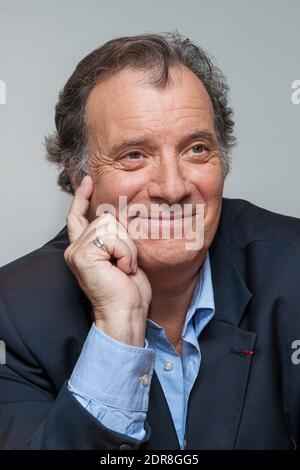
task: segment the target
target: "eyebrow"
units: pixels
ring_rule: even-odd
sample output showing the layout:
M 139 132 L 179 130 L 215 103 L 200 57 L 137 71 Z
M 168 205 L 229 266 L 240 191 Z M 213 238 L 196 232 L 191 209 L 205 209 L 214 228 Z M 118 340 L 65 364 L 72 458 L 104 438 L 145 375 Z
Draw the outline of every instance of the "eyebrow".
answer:
M 135 147 L 142 146 L 153 146 L 153 140 L 149 137 L 145 137 L 138 140 L 123 139 L 115 144 L 112 148 L 110 154 L 114 155 L 118 154 L 124 150 Z M 190 142 L 199 139 L 205 139 L 211 144 L 215 143 L 216 140 L 214 134 L 209 131 L 205 130 L 200 130 L 202 131 L 197 131 L 182 138 L 177 147 L 181 147 L 188 144 Z

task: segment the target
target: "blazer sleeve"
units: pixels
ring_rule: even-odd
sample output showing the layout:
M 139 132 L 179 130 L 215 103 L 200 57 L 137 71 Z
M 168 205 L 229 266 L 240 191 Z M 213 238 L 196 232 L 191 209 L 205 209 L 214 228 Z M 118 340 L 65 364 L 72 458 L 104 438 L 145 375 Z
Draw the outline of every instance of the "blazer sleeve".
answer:
M 300 359 L 300 319 L 298 318 L 292 319 L 296 315 L 289 314 L 286 319 L 283 326 L 281 338 L 281 348 L 282 371 L 281 375 L 282 385 L 283 403 L 288 424 L 290 431 L 291 438 L 294 443 L 295 448 L 300 449 Z M 290 325 L 288 317 L 291 321 Z
M 123 450 L 130 449 L 134 450 L 146 448 L 151 432 L 147 419 L 145 423 L 146 434 L 143 440 L 138 440 L 111 430 L 105 427 L 80 404 L 68 389 L 66 381 L 57 394 L 50 379 L 24 344 L 11 320 L 10 314 L 2 298 L 0 296 L 0 338 L 5 346 L 6 352 L 5 363 L 0 365 L 0 449 L 25 449 L 46 450 L 50 449 L 73 450 L 107 450 L 118 449 Z
M 300 259 L 300 243 L 294 249 L 294 256 L 289 259 L 282 268 L 284 274 L 283 278 L 285 283 L 283 293 L 277 301 L 278 317 L 278 332 L 279 350 L 281 359 L 280 376 L 282 388 L 282 394 L 283 404 L 292 441 L 294 442 L 295 448 L 300 449 L 300 271 L 299 267 Z

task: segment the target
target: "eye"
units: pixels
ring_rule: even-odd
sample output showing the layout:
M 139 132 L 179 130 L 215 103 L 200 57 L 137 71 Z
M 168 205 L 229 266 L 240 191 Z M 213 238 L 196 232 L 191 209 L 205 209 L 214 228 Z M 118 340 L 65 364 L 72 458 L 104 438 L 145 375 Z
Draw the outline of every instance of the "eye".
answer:
M 198 145 L 194 145 L 190 150 L 193 150 L 194 155 L 195 153 L 197 154 L 202 153 L 206 151 L 207 151 L 207 149 L 204 145 L 200 144 L 196 144 Z
M 130 152 L 122 157 L 121 158 L 121 159 L 138 160 L 141 158 L 138 158 L 143 156 L 141 152 L 135 151 L 131 151 L 133 152 Z

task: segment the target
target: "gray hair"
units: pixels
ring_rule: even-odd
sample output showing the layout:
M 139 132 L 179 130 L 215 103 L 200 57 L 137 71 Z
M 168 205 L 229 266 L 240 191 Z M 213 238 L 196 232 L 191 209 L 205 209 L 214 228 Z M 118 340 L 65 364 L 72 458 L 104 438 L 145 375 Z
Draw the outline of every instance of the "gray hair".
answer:
M 92 88 L 103 79 L 116 74 L 126 68 L 130 68 L 147 72 L 152 85 L 159 88 L 165 88 L 170 81 L 169 67 L 183 64 L 196 74 L 204 86 L 211 100 L 214 112 L 215 127 L 220 153 L 224 177 L 229 173 L 231 166 L 230 152 L 236 141 L 233 131 L 234 125 L 232 109 L 228 105 L 229 88 L 225 76 L 205 51 L 187 38 L 183 38 L 177 30 L 171 33 L 147 34 L 116 38 L 109 41 L 82 59 L 60 93 L 55 116 L 56 132 L 45 138 L 48 161 L 56 163 L 60 170 L 57 182 L 63 191 L 74 194 L 69 174 L 75 184 L 79 184 L 85 175 L 89 173 L 87 127 L 85 121 L 85 105 Z

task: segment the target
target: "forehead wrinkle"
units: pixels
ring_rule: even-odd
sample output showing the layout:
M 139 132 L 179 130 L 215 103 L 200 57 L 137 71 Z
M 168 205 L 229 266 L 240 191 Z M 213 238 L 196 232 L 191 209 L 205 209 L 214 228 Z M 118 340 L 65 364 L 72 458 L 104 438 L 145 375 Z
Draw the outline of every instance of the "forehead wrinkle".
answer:
M 180 129 L 174 129 L 174 127 L 178 125 L 188 119 L 194 120 L 187 126 L 185 123 L 185 127 L 193 129 L 201 130 L 201 128 L 210 129 L 210 132 L 215 133 L 214 123 L 211 115 L 205 117 L 201 114 L 188 114 L 184 116 L 170 116 L 167 120 L 166 115 L 159 119 L 145 119 L 139 120 L 136 116 L 129 119 L 125 118 L 119 118 L 118 120 L 114 125 L 106 128 L 106 136 L 114 138 L 115 131 L 121 132 L 126 140 L 138 140 L 141 138 L 149 136 L 152 138 L 160 137 L 167 138 L 169 134 L 170 137 L 181 132 Z M 122 125 L 120 128 L 117 123 L 119 121 Z
M 179 106 L 175 107 L 169 106 L 171 107 L 161 107 L 157 109 L 151 109 L 139 110 L 139 114 L 132 116 L 126 116 L 122 119 L 126 118 L 131 119 L 135 118 L 144 117 L 144 114 L 154 113 L 158 113 L 173 112 L 185 110 L 191 110 L 200 111 L 198 110 L 204 111 L 208 111 L 208 108 L 204 106 Z
M 206 116 L 194 114 L 190 115 L 191 114 L 183 116 L 168 116 L 170 117 L 163 116 L 157 119 L 148 119 L 145 123 L 137 118 L 132 118 L 128 119 L 124 118 L 120 118 L 120 122 L 130 123 L 129 129 L 134 128 L 133 130 L 137 132 L 141 132 L 145 133 L 150 132 L 157 132 L 158 126 L 161 134 L 163 130 L 166 132 L 170 132 L 169 128 L 171 127 L 171 133 L 173 133 L 173 127 L 182 122 L 188 119 L 197 119 L 198 123 L 198 127 L 204 126 L 205 127 L 211 127 L 213 133 L 214 130 L 213 116 Z M 195 125 L 193 122 L 193 127 Z M 149 125 L 152 124 L 152 127 Z
M 119 120 L 121 121 L 128 120 L 143 119 L 146 117 L 137 115 L 135 116 L 129 116 L 119 117 Z M 176 117 L 176 119 L 193 118 L 197 116 L 197 113 L 189 115 L 181 116 Z M 165 119 L 165 113 L 164 111 L 162 118 L 150 118 L 146 120 L 148 121 L 159 121 L 163 119 Z

